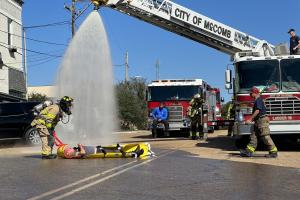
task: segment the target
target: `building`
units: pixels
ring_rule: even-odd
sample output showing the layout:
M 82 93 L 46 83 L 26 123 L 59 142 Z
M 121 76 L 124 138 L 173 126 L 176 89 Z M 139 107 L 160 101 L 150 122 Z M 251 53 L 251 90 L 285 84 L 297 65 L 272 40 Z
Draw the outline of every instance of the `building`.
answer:
M 22 25 L 22 8 L 23 0 L 0 0 L 0 102 L 5 101 L 18 101 L 25 100 L 26 96 L 26 75 L 25 73 L 22 56 L 23 56 L 22 39 L 23 32 Z
M 28 87 L 28 95 L 30 96 L 32 94 L 38 94 L 45 95 L 49 98 L 51 99 L 55 99 L 57 98 L 56 91 L 56 87 L 54 86 L 32 86 Z

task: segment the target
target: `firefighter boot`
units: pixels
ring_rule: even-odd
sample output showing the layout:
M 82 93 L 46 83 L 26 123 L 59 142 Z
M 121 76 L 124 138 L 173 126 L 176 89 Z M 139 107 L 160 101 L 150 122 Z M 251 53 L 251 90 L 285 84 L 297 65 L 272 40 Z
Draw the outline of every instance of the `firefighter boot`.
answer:
M 240 156 L 243 157 L 253 157 L 253 152 L 251 152 L 247 149 L 241 149 L 240 152 Z
M 269 152 L 269 154 L 268 154 L 264 157 L 271 158 L 277 158 L 278 156 L 278 150 L 275 145 Z
M 277 158 L 278 157 L 278 153 L 276 152 L 268 152 L 270 153 L 264 156 L 267 158 Z
M 265 157 L 270 158 L 277 158 L 278 156 L 278 150 L 276 146 L 274 144 L 273 147 L 270 149 L 269 154 L 265 155 Z

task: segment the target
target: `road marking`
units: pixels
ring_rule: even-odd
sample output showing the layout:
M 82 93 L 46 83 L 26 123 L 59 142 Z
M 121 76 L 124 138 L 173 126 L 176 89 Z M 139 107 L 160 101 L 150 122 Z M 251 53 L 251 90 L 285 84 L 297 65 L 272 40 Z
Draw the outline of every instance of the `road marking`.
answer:
M 159 158 L 161 158 L 178 150 L 171 150 L 160 156 L 155 157 L 151 159 L 135 165 L 133 166 L 131 166 L 115 173 L 108 176 L 102 178 L 96 181 L 90 183 L 81 187 L 77 188 L 63 194 L 49 200 L 59 200 L 74 194 L 88 188 L 105 181 L 112 178 L 116 176 L 124 173 L 130 170 L 146 164 L 155 160 Z
M 102 175 L 104 175 L 111 172 L 127 166 L 127 165 L 131 165 L 131 164 L 136 162 L 139 160 L 134 160 L 134 161 L 124 164 L 114 168 L 112 168 L 108 170 L 102 172 L 85 178 L 80 180 L 56 189 L 49 191 L 38 196 L 33 197 L 28 199 L 29 200 L 37 200 L 50 195 L 61 191 L 66 189 L 77 185 L 90 180 L 93 179 L 94 179 Z
M 92 186 L 97 184 L 114 177 L 127 171 L 135 168 L 153 161 L 157 159 L 165 156 L 178 150 L 176 148 L 175 150 L 171 150 L 164 153 L 159 156 L 153 157 L 153 158 L 133 166 L 129 167 L 110 175 L 106 177 L 104 177 L 96 181 L 90 183 L 86 185 L 70 191 L 54 198 L 52 198 L 52 200 L 56 200 L 61 199 L 68 196 Z M 127 166 L 132 164 L 138 162 L 138 159 L 133 161 L 125 164 L 111 169 L 105 171 L 88 177 L 65 186 L 46 192 L 40 195 L 29 198 L 28 200 L 37 200 L 42 198 L 59 192 L 66 189 L 96 178 L 100 176 Z M 182 145 L 183 146 L 187 144 Z

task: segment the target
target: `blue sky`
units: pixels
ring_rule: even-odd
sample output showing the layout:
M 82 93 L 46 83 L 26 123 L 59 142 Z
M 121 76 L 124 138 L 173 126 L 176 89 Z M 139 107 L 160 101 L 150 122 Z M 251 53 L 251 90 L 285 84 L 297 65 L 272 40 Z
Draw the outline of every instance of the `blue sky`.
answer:
M 224 73 L 226 65 L 230 63 L 229 56 L 223 53 L 208 47 L 159 28 L 123 14 L 108 8 L 99 10 L 105 24 L 110 43 L 112 59 L 113 65 L 123 64 L 126 50 L 129 52 L 129 77 L 140 76 L 146 78 L 148 82 L 156 78 L 155 64 L 156 60 L 160 59 L 160 78 L 164 79 L 195 78 L 201 78 L 205 80 L 213 86 L 218 87 L 222 89 L 222 95 L 228 100 L 229 96 L 224 89 Z M 215 20 L 256 37 L 260 39 L 264 39 L 273 44 L 277 44 L 290 41 L 287 30 L 293 26 L 300 35 L 300 18 L 299 14 L 300 0 L 291 0 L 287 1 L 255 0 L 248 1 L 232 0 L 223 1 L 217 0 L 173 0 L 177 3 Z M 64 3 L 70 4 L 71 0 L 66 1 L 56 0 L 44 0 L 42 1 L 25 1 L 23 8 L 23 26 L 28 26 L 52 23 L 55 22 L 70 21 L 70 13 L 64 7 Z M 30 86 L 45 85 L 51 85 L 55 79 L 56 72 L 61 61 L 61 58 L 53 58 L 28 52 L 28 82 Z M 27 37 L 35 39 L 64 44 L 68 44 L 71 37 L 71 25 L 66 25 L 27 29 Z M 27 40 L 27 49 L 58 55 L 63 55 L 67 46 L 44 44 Z M 115 66 L 114 71 L 115 81 L 120 81 L 124 79 L 125 73 L 124 67 L 119 67 Z M 76 23 L 78 27 L 93 8 L 89 8 L 77 21 Z M 76 4 L 79 9 L 84 7 L 88 1 Z

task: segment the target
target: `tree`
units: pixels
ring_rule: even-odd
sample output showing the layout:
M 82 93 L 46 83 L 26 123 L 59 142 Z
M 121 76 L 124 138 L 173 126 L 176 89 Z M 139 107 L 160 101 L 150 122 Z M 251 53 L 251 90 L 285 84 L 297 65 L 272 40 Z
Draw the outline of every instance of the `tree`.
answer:
M 120 125 L 124 129 L 130 129 L 128 130 L 137 129 L 145 129 L 147 126 L 147 109 L 145 96 L 146 92 L 146 83 L 145 79 L 136 78 L 132 78 L 127 82 L 121 82 L 116 85 L 117 99 L 119 110 Z
M 48 99 L 48 98 L 45 94 L 37 93 L 34 92 L 28 95 L 28 101 L 33 101 L 42 102 Z
M 230 101 L 226 102 L 226 103 L 222 105 L 222 111 L 221 112 L 222 118 L 227 119 L 228 114 L 228 110 L 230 105 L 232 102 L 233 101 Z

